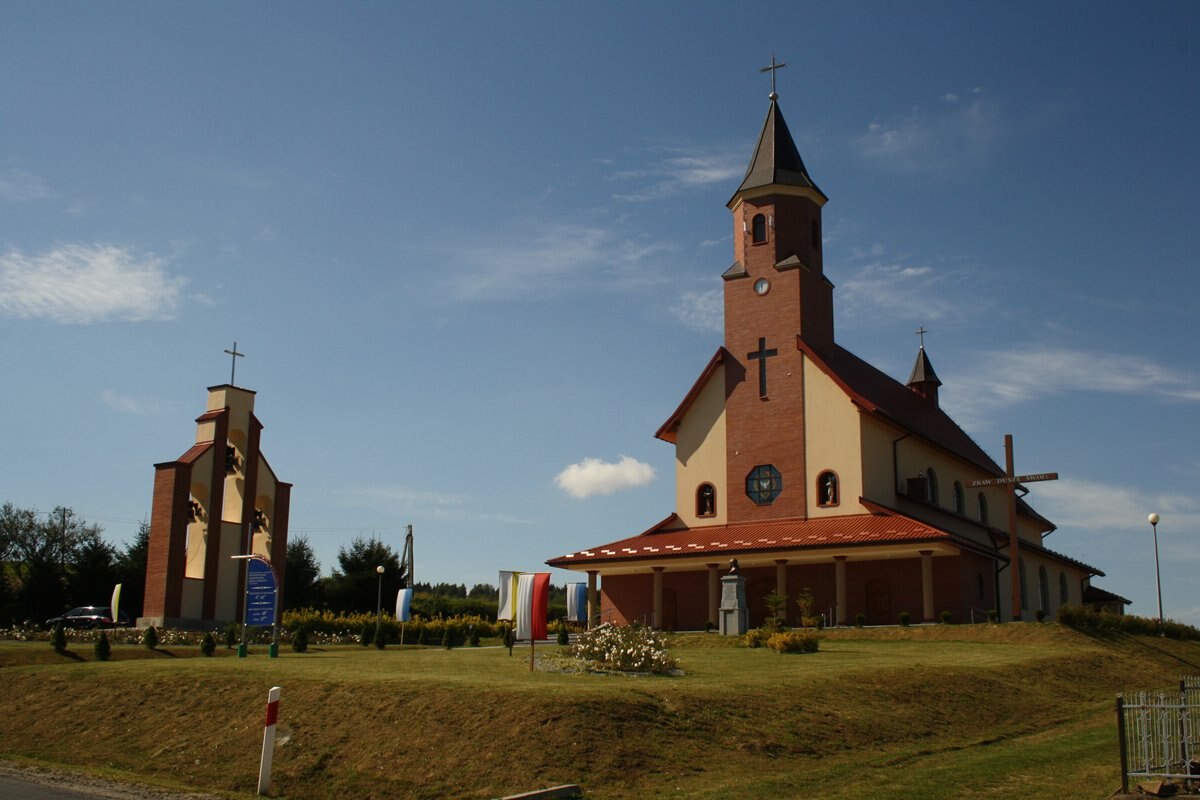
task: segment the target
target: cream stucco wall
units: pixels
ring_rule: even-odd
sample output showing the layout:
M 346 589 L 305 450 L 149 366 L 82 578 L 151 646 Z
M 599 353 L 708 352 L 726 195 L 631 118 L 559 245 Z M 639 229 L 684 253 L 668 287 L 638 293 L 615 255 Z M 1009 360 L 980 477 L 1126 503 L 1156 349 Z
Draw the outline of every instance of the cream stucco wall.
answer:
M 859 412 L 842 389 L 807 357 L 803 367 L 804 393 L 806 476 L 811 485 L 807 488 L 809 500 L 808 513 L 810 517 L 835 516 L 863 513 L 864 509 L 858 501 L 864 490 L 863 443 L 860 435 Z M 831 506 L 819 506 L 818 475 L 830 469 L 837 475 L 839 483 L 839 503 Z
M 689 527 L 727 523 L 728 488 L 726 484 L 726 420 L 724 406 L 725 366 L 718 366 L 679 423 L 676 433 L 676 513 Z M 712 483 L 716 493 L 715 516 L 698 517 L 696 513 L 696 493 L 703 483 Z

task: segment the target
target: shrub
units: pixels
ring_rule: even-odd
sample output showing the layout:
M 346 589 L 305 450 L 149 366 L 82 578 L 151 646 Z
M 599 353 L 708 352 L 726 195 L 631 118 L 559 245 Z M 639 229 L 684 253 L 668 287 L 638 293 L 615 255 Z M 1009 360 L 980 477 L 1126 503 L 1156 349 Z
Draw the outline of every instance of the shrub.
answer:
M 988 622 L 992 624 L 997 624 L 999 620 L 999 615 L 997 609 L 988 610 L 987 615 Z
M 94 644 L 94 653 L 96 658 L 101 661 L 105 661 L 109 660 L 111 653 L 111 645 L 105 632 L 101 631 L 100 636 Z
M 227 623 L 223 629 L 223 640 L 227 649 L 231 649 L 238 643 L 239 635 L 238 627 L 236 623 Z
M 817 652 L 819 648 L 819 639 L 815 633 L 808 631 L 789 631 L 773 633 L 766 642 L 767 647 L 780 653 L 808 653 Z
M 50 641 L 53 648 L 57 653 L 64 653 L 67 648 L 67 642 L 65 630 L 63 625 L 60 621 L 55 626 L 52 632 Z
M 612 623 L 605 623 L 580 635 L 577 643 L 570 648 L 569 653 L 573 657 L 589 663 L 593 668 L 612 671 L 663 674 L 676 670 L 676 663 L 670 656 L 664 639 L 660 634 L 642 625 L 619 626 Z
M 945 610 L 940 615 L 942 625 L 943 624 L 950 624 L 952 621 L 952 612 Z
M 468 639 L 471 647 L 480 647 L 480 634 L 477 626 L 471 625 L 469 629 L 469 635 Z
M 1046 615 L 1046 611 L 1040 608 L 1035 612 L 1036 620 L 1040 623 L 1045 621 Z
M 155 650 L 158 647 L 159 639 L 156 628 L 153 626 L 148 626 L 143 634 L 142 642 L 145 647 L 151 650 Z
M 900 626 L 907 627 L 910 623 L 910 612 L 904 611 L 899 613 L 899 622 Z
M 775 630 L 763 628 L 756 628 L 748 631 L 743 637 L 743 643 L 750 648 L 757 648 L 765 646 L 769 638 Z
M 820 615 L 813 613 L 814 599 L 812 592 L 807 586 L 801 590 L 796 601 L 800 611 L 800 623 L 802 628 L 816 628 L 821 626 L 823 621 Z
M 386 648 L 386 634 L 382 624 L 377 624 L 375 627 L 371 637 L 371 641 L 377 649 L 382 650 Z
M 855 622 L 857 627 L 861 628 L 865 626 L 867 621 L 867 615 L 861 612 L 856 615 Z
M 456 639 L 458 634 L 457 626 L 453 623 L 447 622 L 443 629 L 442 646 L 446 649 L 452 649 L 456 643 Z
M 1124 633 L 1134 635 L 1156 636 L 1160 634 L 1158 619 L 1131 615 L 1119 615 L 1106 612 L 1098 612 L 1079 606 L 1068 606 L 1059 608 L 1057 619 L 1059 623 L 1084 632 L 1101 634 Z M 1200 630 L 1195 627 L 1167 619 L 1160 633 L 1168 638 L 1184 640 L 1200 640 Z
M 417 644 L 423 646 L 427 646 L 429 641 L 428 628 L 425 626 L 421 626 L 417 638 Z
M 374 641 L 375 627 L 369 620 L 364 620 L 361 625 L 358 638 L 359 644 L 363 647 L 367 647 Z
M 297 653 L 305 653 L 308 648 L 308 636 L 307 629 L 303 626 L 299 626 L 292 635 L 291 640 L 291 646 L 293 651 Z
M 216 648 L 216 642 L 211 632 L 206 632 L 200 643 L 200 652 L 206 657 L 212 657 Z
M 709 633 L 717 629 L 713 622 L 710 620 L 705 622 L 705 632 Z
M 569 645 L 569 631 L 566 624 L 560 621 L 557 626 L 556 635 L 558 645 L 563 646 Z

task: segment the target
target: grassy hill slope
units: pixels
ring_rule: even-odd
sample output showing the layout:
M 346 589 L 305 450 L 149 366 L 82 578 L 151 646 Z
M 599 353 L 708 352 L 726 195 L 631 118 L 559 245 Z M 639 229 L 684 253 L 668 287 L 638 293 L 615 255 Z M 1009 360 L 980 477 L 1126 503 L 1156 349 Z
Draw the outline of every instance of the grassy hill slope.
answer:
M 829 631 L 818 654 L 791 656 L 741 648 L 715 635 L 677 635 L 673 652 L 686 674 L 668 679 L 529 672 L 526 651 L 494 648 L 445 650 L 331 648 L 302 655 L 202 658 L 182 649 L 157 654 L 137 647 L 118 647 L 108 663 L 55 655 L 45 643 L 0 643 L 0 754 L 215 791 L 252 794 L 256 778 L 267 689 L 283 686 L 273 794 L 290 798 L 489 798 L 562 783 L 579 783 L 590 800 L 633 797 L 729 798 L 819 796 L 823 798 L 1104 797 L 1120 785 L 1113 700 L 1121 690 L 1169 688 L 1184 674 L 1200 674 L 1200 644 L 1139 637 L 1091 638 L 1055 625 L 1011 624 Z

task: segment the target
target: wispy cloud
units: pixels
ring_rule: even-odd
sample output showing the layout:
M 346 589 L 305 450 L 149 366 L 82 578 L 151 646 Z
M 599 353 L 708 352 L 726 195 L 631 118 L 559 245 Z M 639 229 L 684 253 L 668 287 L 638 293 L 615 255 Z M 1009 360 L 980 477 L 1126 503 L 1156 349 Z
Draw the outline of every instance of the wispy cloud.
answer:
M 965 267 L 942 268 L 924 264 L 909 264 L 899 260 L 882 260 L 883 248 L 874 244 L 856 255 L 874 259 L 863 266 L 838 268 L 840 273 L 846 276 L 839 281 L 836 296 L 839 312 L 851 318 L 928 321 L 956 317 L 962 313 L 965 307 L 948 288 L 969 278 L 972 271 Z M 969 307 L 972 315 L 982 312 L 977 298 Z
M 349 505 L 372 508 L 418 516 L 450 520 L 499 522 L 513 524 L 529 524 L 528 520 L 499 512 L 479 511 L 471 507 L 476 500 L 468 495 L 434 492 L 399 486 L 376 486 L 372 487 L 359 487 L 343 490 L 337 493 L 343 502 Z
M 1037 506 L 1061 528 L 1078 528 L 1093 532 L 1113 532 L 1124 534 L 1149 536 L 1151 530 L 1146 516 L 1152 511 L 1160 514 L 1159 533 L 1160 547 L 1173 559 L 1200 560 L 1200 552 L 1195 552 L 1190 539 L 1176 534 L 1193 531 L 1200 527 L 1200 499 L 1187 494 L 1147 491 L 1139 487 L 1072 479 L 1061 480 L 1037 484 Z
M 611 176 L 612 180 L 634 185 L 630 190 L 613 193 L 614 199 L 632 202 L 646 202 L 659 199 L 695 188 L 734 181 L 744 172 L 746 155 L 732 150 L 724 151 L 676 148 L 671 148 L 664 157 L 644 168 L 618 171 Z
M 103 389 L 100 395 L 101 402 L 111 409 L 119 412 L 137 415 L 157 415 L 162 413 L 166 410 L 163 404 L 157 400 L 146 398 L 139 398 L 121 394 L 111 389 Z
M 861 158 L 889 171 L 952 175 L 974 166 L 988 156 L 1000 126 L 999 110 L 995 103 L 989 101 L 980 87 L 970 89 L 965 98 L 957 93 L 949 92 L 942 96 L 940 104 L 929 107 L 915 106 L 905 114 L 888 117 L 877 117 L 854 142 Z
M 585 458 L 582 462 L 570 465 L 556 476 L 555 481 L 557 486 L 576 498 L 584 498 L 595 495 L 608 495 L 622 490 L 644 486 L 654 480 L 655 474 L 653 467 L 623 455 L 617 463 L 610 463 L 594 458 Z
M 952 398 L 956 417 L 962 422 L 986 418 L 996 410 L 1067 392 L 1095 392 L 1121 394 L 1156 394 L 1160 397 L 1188 402 L 1200 402 L 1200 375 L 1188 374 L 1154 362 L 1142 356 L 1117 355 L 1060 348 L 1037 348 L 1017 351 L 998 351 L 981 353 L 973 362 L 981 365 L 977 372 L 955 375 Z
M 723 332 L 723 289 L 715 289 L 708 291 L 686 291 L 680 298 L 677 304 L 670 308 L 671 313 L 687 327 L 695 330 L 709 332 Z
M 650 262 L 672 251 L 671 243 L 621 237 L 610 230 L 598 227 L 565 224 L 541 227 L 534 236 L 510 236 L 459 246 L 445 254 L 445 258 L 452 267 L 450 278 L 456 297 L 477 300 L 556 295 L 583 287 L 607 291 L 622 291 L 660 283 L 666 280 L 661 270 L 648 269 Z
M 17 168 L 9 168 L 0 172 L 0 200 L 15 203 L 22 203 L 52 198 L 53 194 L 43 180 L 38 176 Z
M 174 315 L 185 279 L 168 275 L 165 260 L 152 255 L 139 256 L 127 248 L 110 245 L 62 245 L 40 255 L 28 256 L 16 249 L 0 254 L 0 314 L 18 318 L 43 319 L 64 323 L 93 323 L 111 320 L 136 321 L 170 319 Z

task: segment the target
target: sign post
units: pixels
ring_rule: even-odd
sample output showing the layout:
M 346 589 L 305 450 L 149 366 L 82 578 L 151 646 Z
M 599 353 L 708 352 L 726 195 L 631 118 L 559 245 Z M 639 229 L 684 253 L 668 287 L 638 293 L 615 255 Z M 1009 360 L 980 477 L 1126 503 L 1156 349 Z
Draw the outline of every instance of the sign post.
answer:
M 243 643 L 239 650 L 239 657 L 244 657 L 245 651 L 246 629 L 251 626 L 265 627 L 270 625 L 274 631 L 269 653 L 271 657 L 277 657 L 278 652 L 277 609 L 277 583 L 270 561 L 258 555 L 231 556 L 231 558 L 247 561 L 243 623 Z
M 1019 621 L 1023 620 L 1020 591 L 1018 527 L 1016 493 L 1019 484 L 1058 479 L 1058 474 L 1053 472 L 1022 475 L 1014 475 L 1013 438 L 1012 434 L 1005 434 L 1006 469 L 1004 477 L 973 481 L 967 485 L 971 488 L 991 486 L 1005 486 L 1007 490 L 1007 506 L 1010 568 L 1012 599 L 1012 621 Z

